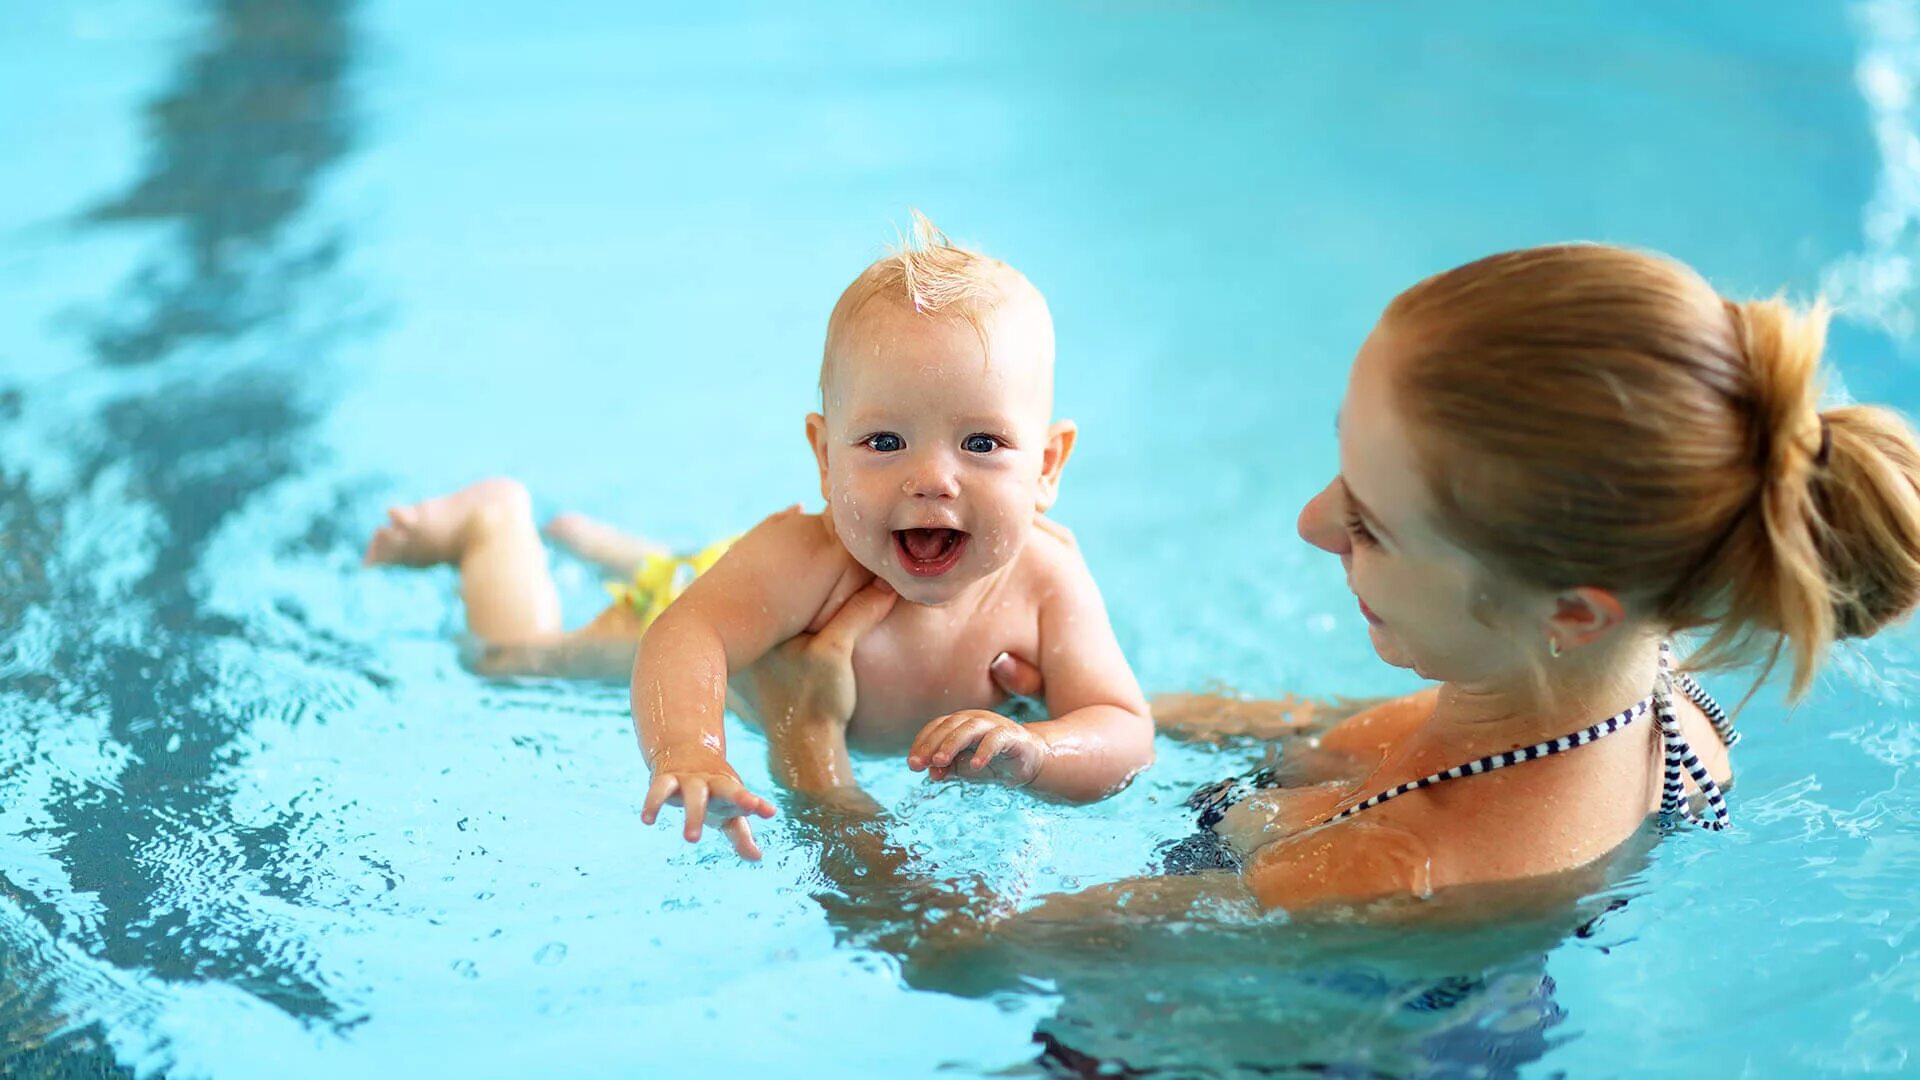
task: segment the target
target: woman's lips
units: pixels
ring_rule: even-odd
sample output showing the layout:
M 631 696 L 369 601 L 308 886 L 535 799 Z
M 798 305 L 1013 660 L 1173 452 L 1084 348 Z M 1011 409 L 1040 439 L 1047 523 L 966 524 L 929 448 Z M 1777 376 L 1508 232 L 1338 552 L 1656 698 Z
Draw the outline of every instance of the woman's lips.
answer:
M 1383 621 L 1371 610 L 1365 602 L 1356 595 L 1360 610 L 1366 620 L 1373 625 L 1383 625 Z
M 960 560 L 967 544 L 968 534 L 960 530 L 939 528 L 895 530 L 893 534 L 896 555 L 904 570 L 918 577 L 938 577 L 953 569 Z

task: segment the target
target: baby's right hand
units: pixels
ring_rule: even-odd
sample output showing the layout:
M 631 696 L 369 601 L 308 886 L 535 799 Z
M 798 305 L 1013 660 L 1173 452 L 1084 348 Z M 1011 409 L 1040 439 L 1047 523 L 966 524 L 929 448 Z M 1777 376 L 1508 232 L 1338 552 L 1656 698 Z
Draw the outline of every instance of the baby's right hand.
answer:
M 650 826 L 657 820 L 660 809 L 666 805 L 684 806 L 686 810 L 684 836 L 689 843 L 698 841 L 707 822 L 718 822 L 740 856 L 751 861 L 759 861 L 762 853 L 752 836 L 748 815 L 771 818 L 776 810 L 770 802 L 746 790 L 736 773 L 722 760 L 717 765 L 705 764 L 695 767 L 677 768 L 658 761 L 642 811 L 642 821 Z

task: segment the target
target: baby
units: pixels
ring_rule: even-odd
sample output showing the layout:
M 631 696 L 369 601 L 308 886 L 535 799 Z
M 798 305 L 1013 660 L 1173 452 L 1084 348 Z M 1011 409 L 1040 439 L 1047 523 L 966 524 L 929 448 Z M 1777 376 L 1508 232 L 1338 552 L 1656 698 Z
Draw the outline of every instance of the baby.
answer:
M 905 249 L 870 266 L 845 290 L 830 317 L 820 379 L 823 407 L 805 421 L 828 506 L 823 514 L 777 513 L 743 536 L 649 624 L 621 604 L 573 635 L 561 635 L 544 564 L 505 603 L 549 615 L 535 632 L 487 632 L 499 577 L 482 566 L 489 544 L 522 561 L 541 550 L 521 488 L 498 481 L 400 511 L 373 542 L 369 562 L 459 562 L 470 627 L 492 647 L 482 665 L 492 670 L 575 668 L 557 657 L 597 655 L 639 636 L 631 698 L 641 746 L 653 775 L 642 813 L 649 824 L 666 804 L 685 805 L 687 840 L 698 840 L 703 822 L 719 822 L 742 857 L 758 858 L 747 818 L 772 816 L 773 805 L 746 790 L 726 758 L 723 719 L 731 687 L 737 711 L 766 723 L 759 699 L 768 677 L 781 678 L 776 649 L 823 628 L 851 599 L 871 607 L 873 625 L 855 645 L 847 744 L 872 751 L 908 752 L 908 766 L 941 776 L 1002 782 L 1073 801 L 1094 801 L 1119 789 L 1152 759 L 1153 721 L 1111 629 L 1099 592 L 1070 537 L 1036 523 L 1053 502 L 1077 433 L 1070 421 L 1051 422 L 1054 339 L 1049 311 L 1039 291 L 1007 264 L 954 245 L 916 213 L 915 238 Z M 1023 725 L 989 710 L 1007 699 L 988 672 L 1001 653 L 1038 660 L 1050 719 Z M 556 536 L 590 557 L 620 543 L 574 520 Z

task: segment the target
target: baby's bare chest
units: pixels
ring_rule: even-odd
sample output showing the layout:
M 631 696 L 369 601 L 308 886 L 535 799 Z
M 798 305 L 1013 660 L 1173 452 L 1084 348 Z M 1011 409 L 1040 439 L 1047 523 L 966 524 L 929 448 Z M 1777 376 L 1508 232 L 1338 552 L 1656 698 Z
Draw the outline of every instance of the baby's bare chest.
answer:
M 956 710 L 993 708 L 1008 698 L 990 679 L 989 664 L 1004 651 L 1038 664 L 1038 618 L 1033 608 L 1001 605 L 962 620 L 940 619 L 940 613 L 909 612 L 910 618 L 890 618 L 860 641 L 852 658 L 858 686 L 854 716 L 848 732 L 849 742 L 864 749 L 884 751 L 903 749 L 926 722 Z

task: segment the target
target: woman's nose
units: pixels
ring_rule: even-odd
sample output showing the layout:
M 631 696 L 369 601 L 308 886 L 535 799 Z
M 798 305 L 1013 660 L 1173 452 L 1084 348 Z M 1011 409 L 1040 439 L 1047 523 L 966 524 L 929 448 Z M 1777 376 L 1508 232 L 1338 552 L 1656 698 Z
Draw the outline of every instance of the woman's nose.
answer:
M 1327 552 L 1344 556 L 1350 551 L 1350 541 L 1341 518 L 1339 483 L 1337 479 L 1331 482 L 1305 504 L 1298 518 L 1297 530 L 1303 540 Z

